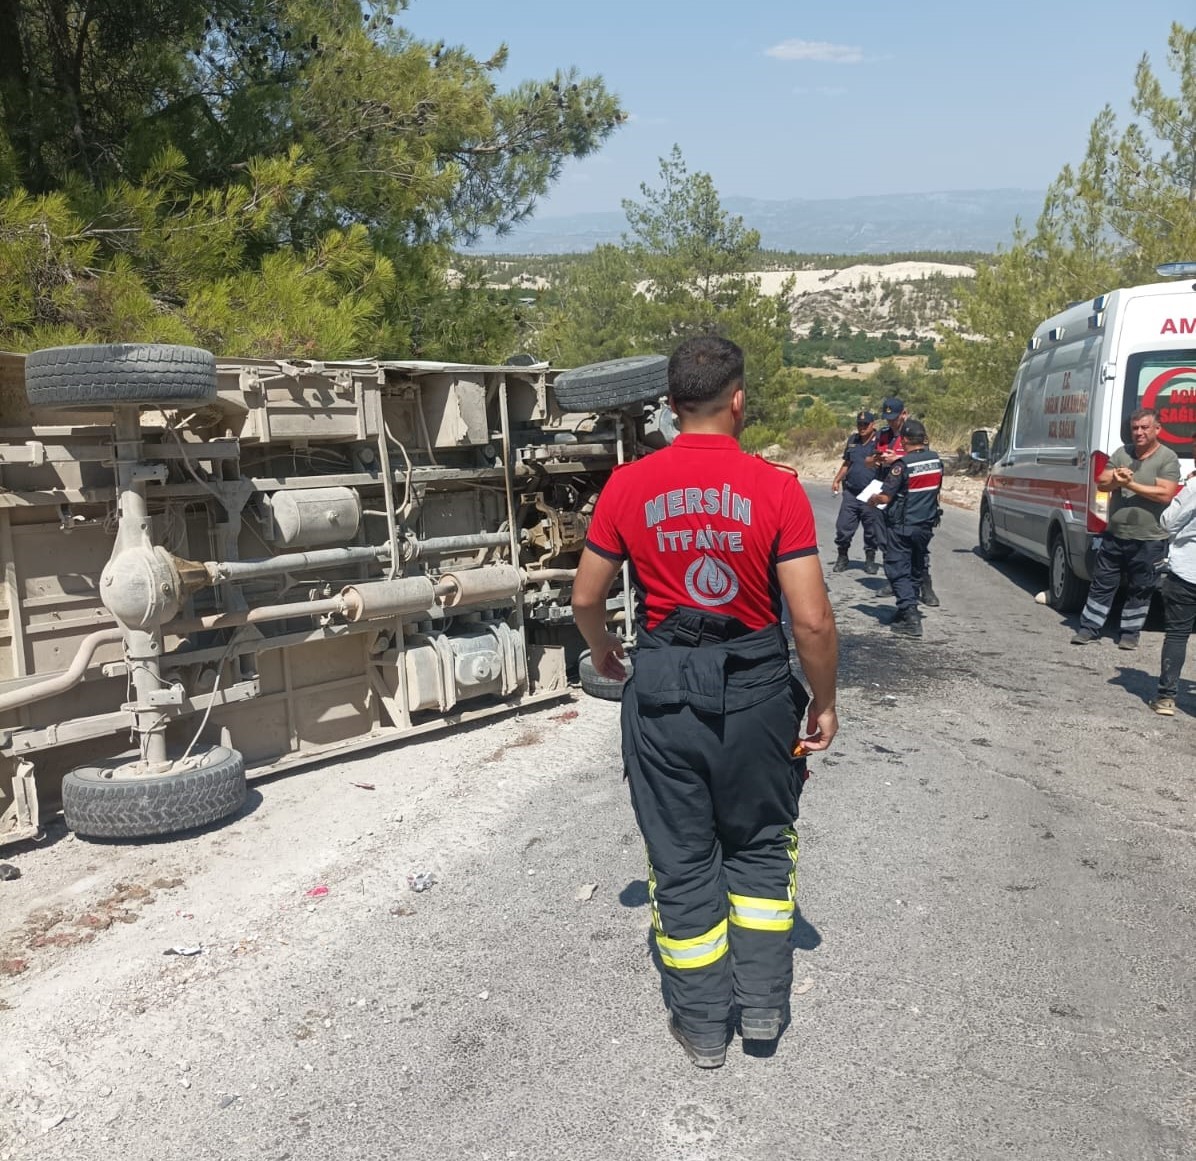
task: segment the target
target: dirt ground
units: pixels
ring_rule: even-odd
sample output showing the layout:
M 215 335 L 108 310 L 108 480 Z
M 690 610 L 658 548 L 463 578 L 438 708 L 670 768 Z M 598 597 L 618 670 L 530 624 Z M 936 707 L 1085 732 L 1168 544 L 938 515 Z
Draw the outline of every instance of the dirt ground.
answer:
M 218 1111 L 276 1086 L 270 1067 L 228 1047 L 231 1028 L 249 1026 L 279 1000 L 261 963 L 291 963 L 311 997 L 312 1016 L 291 1030 L 296 1043 L 321 1034 L 347 1011 L 364 1020 L 362 993 L 330 999 L 318 972 L 303 967 L 340 934 L 338 924 L 362 915 L 399 936 L 412 915 L 445 892 L 450 863 L 486 846 L 497 820 L 506 816 L 555 769 L 560 745 L 589 752 L 609 722 L 582 723 L 568 696 L 559 705 L 418 741 L 251 782 L 247 804 L 235 819 L 190 834 L 134 843 L 79 840 L 58 820 L 47 826 L 44 839 L 0 850 L 0 863 L 18 868 L 21 877 L 0 884 L 0 1161 L 96 1157 L 149 1108 L 159 1112 L 191 1097 Z M 211 990 L 223 1015 L 215 1025 L 190 1029 L 184 1044 L 168 1030 L 176 1010 L 202 990 Z M 402 875 L 433 875 L 433 892 L 416 893 Z M 133 1080 L 148 1068 L 159 1080 L 139 1095 Z M 400 863 L 401 873 L 379 871 L 383 857 Z M 148 1149 L 145 1157 L 184 1155 Z M 275 1156 L 254 1150 L 237 1156 Z

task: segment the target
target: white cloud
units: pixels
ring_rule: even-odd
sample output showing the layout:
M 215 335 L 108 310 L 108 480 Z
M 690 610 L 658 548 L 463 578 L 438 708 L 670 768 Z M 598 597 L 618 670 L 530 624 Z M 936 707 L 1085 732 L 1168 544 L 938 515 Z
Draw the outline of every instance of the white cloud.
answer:
M 862 49 L 857 46 L 833 44 L 828 42 L 788 39 L 766 49 L 764 54 L 783 60 L 850 64 L 861 63 L 865 58 Z

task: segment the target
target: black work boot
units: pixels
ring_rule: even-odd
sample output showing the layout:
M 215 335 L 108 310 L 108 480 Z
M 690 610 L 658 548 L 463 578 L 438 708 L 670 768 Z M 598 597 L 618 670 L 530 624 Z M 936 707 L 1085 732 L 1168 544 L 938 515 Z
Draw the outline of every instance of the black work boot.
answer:
M 847 549 L 840 549 L 838 555 L 837 559 L 833 567 L 832 572 L 839 573 L 845 571 L 849 566 L 849 559 Z
M 899 612 L 899 619 L 890 624 L 892 631 L 898 634 L 914 638 L 919 638 L 923 637 L 922 618 L 916 610 L 910 609 Z
M 872 549 L 865 552 L 865 562 L 864 566 L 865 572 L 869 575 L 876 575 L 879 571 L 879 566 L 876 560 L 876 550 Z
M 788 1006 L 767 1008 L 745 1007 L 741 1009 L 739 1022 L 741 1035 L 744 1040 L 769 1041 L 777 1041 L 789 1022 Z
M 701 1034 L 687 1034 L 678 1026 L 675 1015 L 669 1014 L 668 1025 L 670 1032 L 682 1047 L 693 1064 L 698 1068 L 709 1069 L 721 1067 L 725 1062 L 727 1038 L 725 1031 L 721 1034 L 713 1032 Z
M 934 591 L 929 576 L 922 581 L 920 588 L 920 603 L 928 607 L 939 607 L 941 602 Z

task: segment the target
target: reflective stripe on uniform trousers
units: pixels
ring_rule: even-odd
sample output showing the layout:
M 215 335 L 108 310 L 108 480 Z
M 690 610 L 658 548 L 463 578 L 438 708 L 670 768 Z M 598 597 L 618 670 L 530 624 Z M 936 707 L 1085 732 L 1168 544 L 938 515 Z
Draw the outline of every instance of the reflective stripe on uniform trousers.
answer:
M 788 880 L 788 893 L 786 899 L 773 899 L 743 896 L 732 893 L 728 895 L 730 906 L 730 922 L 738 927 L 766 931 L 789 931 L 793 928 L 797 883 L 798 849 L 799 842 L 797 832 L 790 828 L 785 833 L 791 867 Z
M 1148 615 L 1150 604 L 1150 597 L 1143 603 L 1139 603 L 1128 596 L 1123 605 L 1120 621 L 1120 629 L 1122 633 L 1139 633 L 1144 626 Z
M 729 894 L 730 908 L 730 922 L 740 927 L 768 931 L 784 931 L 791 930 L 793 925 L 793 902 L 789 900 L 777 900 L 757 898 Z
M 657 946 L 662 962 L 667 966 L 679 969 L 692 969 L 706 966 L 717 961 L 728 952 L 727 922 L 725 918 L 705 933 L 688 939 L 675 939 L 665 935 L 656 897 L 656 880 L 655 871 L 649 861 L 648 868 L 648 888 L 651 914 Z
M 1093 621 L 1099 621 L 1102 625 L 1109 615 L 1111 611 L 1111 604 L 1103 604 L 1089 599 L 1086 603 L 1083 614 Z
M 662 961 L 666 966 L 682 970 L 706 967 L 722 958 L 728 951 L 727 920 L 723 919 L 712 928 L 698 936 L 687 939 L 672 939 L 657 928 L 656 943 Z

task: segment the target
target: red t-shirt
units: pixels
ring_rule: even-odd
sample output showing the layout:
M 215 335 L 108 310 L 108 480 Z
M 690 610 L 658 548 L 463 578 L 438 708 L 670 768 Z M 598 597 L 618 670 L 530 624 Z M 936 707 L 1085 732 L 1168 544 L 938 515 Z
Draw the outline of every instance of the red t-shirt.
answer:
M 904 454 L 905 448 L 901 435 L 893 432 L 891 428 L 885 428 L 878 435 L 876 441 L 875 454 L 879 455 L 885 452 L 892 452 L 899 456 Z M 878 479 L 883 479 L 888 471 L 888 466 L 878 461 L 876 472 Z
M 610 560 L 628 559 L 647 626 L 653 629 L 679 606 L 708 610 L 735 617 L 752 631 L 777 622 L 781 611 L 775 563 L 818 552 L 815 527 L 810 501 L 795 476 L 742 451 L 732 436 L 681 434 L 670 446 L 615 470 L 598 499 L 586 543 L 589 548 Z

